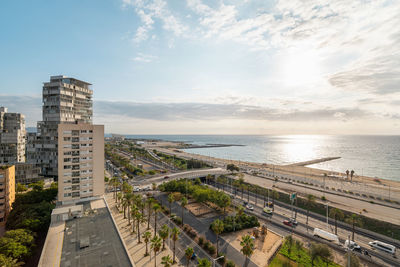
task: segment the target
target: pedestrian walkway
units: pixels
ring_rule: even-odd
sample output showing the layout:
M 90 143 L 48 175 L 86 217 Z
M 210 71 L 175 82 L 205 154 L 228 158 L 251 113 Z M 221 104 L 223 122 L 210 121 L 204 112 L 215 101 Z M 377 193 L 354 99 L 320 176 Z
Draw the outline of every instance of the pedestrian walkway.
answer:
M 126 245 L 128 252 L 135 263 L 136 266 L 145 267 L 154 267 L 154 252 L 150 248 L 150 241 L 148 244 L 148 251 L 151 256 L 144 256 L 146 249 L 146 245 L 142 237 L 141 239 L 142 243 L 139 244 L 137 238 L 137 233 L 132 233 L 132 225 L 128 225 L 128 220 L 123 218 L 123 213 L 119 212 L 116 206 L 115 200 L 111 192 L 110 194 L 106 194 L 105 198 L 110 209 L 112 215 L 116 223 L 120 233 Z M 169 246 L 168 247 L 166 243 L 166 250 L 158 252 L 157 257 L 156 255 L 157 266 L 161 266 L 162 257 L 169 255 L 172 257 L 173 253 Z M 146 231 L 147 227 L 147 223 L 141 225 L 140 229 L 141 235 Z M 154 231 L 153 227 L 150 227 L 150 231 L 154 236 Z M 181 264 L 177 264 L 176 266 L 184 266 Z M 158 224 L 162 226 L 162 223 Z

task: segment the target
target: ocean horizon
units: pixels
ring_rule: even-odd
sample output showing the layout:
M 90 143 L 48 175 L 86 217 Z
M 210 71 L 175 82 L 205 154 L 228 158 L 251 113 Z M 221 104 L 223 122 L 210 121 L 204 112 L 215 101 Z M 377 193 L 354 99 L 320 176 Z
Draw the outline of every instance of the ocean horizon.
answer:
M 124 135 L 128 138 L 141 139 L 154 139 L 184 142 L 198 145 L 215 144 L 222 144 L 243 145 L 238 146 L 206 148 L 184 149 L 186 152 L 213 157 L 235 160 L 282 165 L 322 158 L 327 157 L 342 157 L 339 159 L 307 166 L 337 172 L 344 172 L 347 170 L 354 170 L 357 175 L 361 175 L 386 179 L 400 181 L 400 136 L 396 135 Z

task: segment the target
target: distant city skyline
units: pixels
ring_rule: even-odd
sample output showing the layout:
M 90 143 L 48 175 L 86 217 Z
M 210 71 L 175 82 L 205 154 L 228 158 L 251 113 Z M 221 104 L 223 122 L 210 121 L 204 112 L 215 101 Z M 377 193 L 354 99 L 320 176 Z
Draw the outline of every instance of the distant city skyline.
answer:
M 400 12 L 400 1 L 386 1 L 299 1 L 224 0 L 217 1 L 195 0 L 177 1 L 155 0 L 124 0 L 102 1 L 89 0 L 72 5 L 69 1 L 18 2 L 5 0 L 0 11 L 0 33 L 2 37 L 0 44 L 0 106 L 8 107 L 9 111 L 25 114 L 27 127 L 34 127 L 41 118 L 41 97 L 43 83 L 52 75 L 66 75 L 92 83 L 94 92 L 94 124 L 105 124 L 105 133 L 138 134 L 400 134 Z

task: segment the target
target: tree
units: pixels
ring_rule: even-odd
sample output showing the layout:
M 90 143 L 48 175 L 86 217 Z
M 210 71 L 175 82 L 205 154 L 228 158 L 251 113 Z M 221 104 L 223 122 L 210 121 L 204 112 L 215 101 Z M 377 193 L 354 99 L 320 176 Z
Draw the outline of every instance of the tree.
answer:
M 154 235 L 156 235 L 157 231 L 157 217 L 158 213 L 161 209 L 161 206 L 157 203 L 156 202 L 153 206 L 154 216 L 154 221 L 155 225 L 154 223 L 155 228 L 154 231 Z
M 306 222 L 307 230 L 308 232 L 308 225 L 309 211 L 312 206 L 314 206 L 315 202 L 315 196 L 311 194 L 308 194 L 306 199 L 307 213 L 307 217 Z
M 240 171 L 239 167 L 233 164 L 227 164 L 227 165 L 226 169 L 232 172 L 233 173 L 235 171 L 239 172 Z
M 151 236 L 151 232 L 149 231 L 145 231 L 147 232 L 144 232 L 142 236 L 146 245 L 146 251 L 144 255 L 144 256 L 148 256 L 149 255 L 148 250 L 148 241 L 149 243 Z
M 157 267 L 156 259 L 157 257 L 157 252 L 160 250 L 162 242 L 160 237 L 157 235 L 155 235 L 151 241 L 151 248 L 154 252 L 154 257 L 155 265 L 153 266 Z
M 211 263 L 208 259 L 204 258 L 200 258 L 202 259 L 199 259 L 197 267 L 211 267 Z
M 184 223 L 184 216 L 183 218 L 184 210 L 185 207 L 188 203 L 186 196 L 185 198 L 184 196 L 181 200 L 181 207 L 182 217 L 181 215 L 182 219 L 182 226 Z
M 354 241 L 355 227 L 356 226 L 362 226 L 362 222 L 361 218 L 357 215 L 353 213 L 345 220 L 347 223 L 352 225 L 352 241 Z
M 171 259 L 170 255 L 165 255 L 167 256 L 163 256 L 161 260 L 162 260 L 161 263 L 163 265 L 165 266 L 163 267 L 171 267 L 173 263 L 172 259 Z
M 173 263 L 177 262 L 175 260 L 175 254 L 176 242 L 179 238 L 180 230 L 176 227 L 175 227 L 171 229 L 171 233 L 170 236 L 173 241 Z
M 150 228 L 150 222 L 152 210 L 152 206 L 154 203 L 154 199 L 150 197 L 150 198 L 147 199 L 146 202 L 148 206 L 148 213 L 147 230 L 151 229 Z
M 134 233 L 136 229 L 135 230 L 136 226 L 136 214 L 139 213 L 139 209 L 138 208 L 134 203 L 131 207 L 132 224 L 132 233 Z
M 217 242 L 216 240 L 217 250 L 217 256 L 219 252 L 219 235 L 223 232 L 224 228 L 224 222 L 218 219 L 211 224 L 211 228 L 217 236 Z
M 171 208 L 172 203 L 175 201 L 175 198 L 173 193 L 171 193 L 168 195 L 169 209 L 169 213 L 170 215 L 172 211 Z
M 15 229 L 17 230 L 13 230 L 7 231 L 4 235 L 4 237 L 12 239 L 17 242 L 25 246 L 30 247 L 33 245 L 34 245 L 34 236 L 30 230 L 24 229 Z
M 328 261 L 332 256 L 332 254 L 328 246 L 324 244 L 320 244 L 312 243 L 310 251 L 311 263 L 312 266 L 314 266 L 314 263 L 315 259 L 320 258 L 325 261 Z
M 187 261 L 187 267 L 189 267 L 190 260 L 193 255 L 194 251 L 193 248 L 189 247 L 188 246 L 185 250 L 185 254 Z
M 44 187 L 44 182 L 45 181 L 41 180 L 35 183 L 30 184 L 30 185 L 34 191 L 42 191 Z
M 152 189 L 154 192 L 157 188 L 157 184 L 153 182 L 152 185 Z
M 355 170 L 351 170 L 350 174 L 351 180 L 352 183 L 352 179 L 355 172 L 353 171 Z
M 133 194 L 129 192 L 128 194 L 127 192 L 124 196 L 127 202 L 127 206 L 128 212 L 127 210 L 128 216 L 128 225 L 132 224 L 131 223 L 131 215 L 130 210 L 133 197 Z
M 19 267 L 24 265 L 26 263 L 22 262 L 18 262 L 18 259 L 13 259 L 12 257 L 8 257 L 2 254 L 0 254 L 0 266 L 3 267 Z
M 331 208 L 330 212 L 329 212 L 331 217 L 333 217 L 335 222 L 335 235 L 337 235 L 337 219 L 342 220 L 343 220 L 344 216 L 344 214 L 341 209 L 335 208 Z
M 349 179 L 349 170 L 346 170 L 347 180 Z
M 254 240 L 252 239 L 250 235 L 243 235 L 240 244 L 242 246 L 241 251 L 244 254 L 246 258 L 245 262 L 245 266 L 247 266 L 249 261 L 250 256 L 252 255 L 255 248 Z
M 225 217 L 226 209 L 226 208 L 230 206 L 231 204 L 231 198 L 226 194 L 222 194 L 217 198 L 216 203 L 217 204 L 219 208 L 223 209 L 223 213 Z
M 16 188 L 16 193 L 19 193 L 27 191 L 27 187 L 26 186 L 19 183 L 17 183 Z
M 139 212 L 138 211 L 135 215 L 137 230 L 138 243 L 141 243 L 140 236 L 140 224 L 144 223 L 146 220 L 143 214 L 144 213 Z
M 1 239 L 0 237 L 0 253 L 3 254 L 8 257 L 15 259 L 21 260 L 25 258 L 30 254 L 30 250 L 24 245 L 11 238 L 6 237 L 2 237 Z
M 158 231 L 160 237 L 162 238 L 163 242 L 162 246 L 162 250 L 165 250 L 165 240 L 168 238 L 170 229 L 169 228 L 166 224 L 164 224 L 159 231 L 159 233 Z

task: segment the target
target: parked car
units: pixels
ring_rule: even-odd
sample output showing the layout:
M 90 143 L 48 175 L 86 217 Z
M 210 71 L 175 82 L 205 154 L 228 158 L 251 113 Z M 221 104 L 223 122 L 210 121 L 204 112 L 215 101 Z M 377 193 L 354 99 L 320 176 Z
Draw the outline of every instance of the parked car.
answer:
M 251 210 L 252 210 L 253 212 L 254 208 L 251 204 L 247 204 L 246 207 L 246 209 Z
M 171 178 L 168 176 L 164 176 L 164 180 L 165 179 Z

